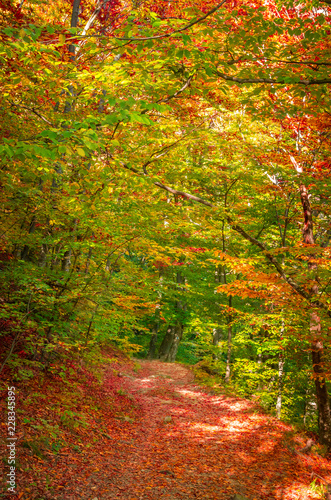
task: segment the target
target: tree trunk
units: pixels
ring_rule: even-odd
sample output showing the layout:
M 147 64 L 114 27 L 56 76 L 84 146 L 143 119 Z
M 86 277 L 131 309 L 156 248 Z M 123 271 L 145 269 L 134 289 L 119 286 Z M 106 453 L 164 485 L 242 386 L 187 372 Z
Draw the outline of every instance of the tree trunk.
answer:
M 29 245 L 25 245 L 22 251 L 20 258 L 21 260 L 28 261 L 30 258 L 30 254 L 29 256 L 30 250 L 30 249 Z M 32 234 L 35 232 L 36 226 L 36 218 L 37 217 L 33 216 L 29 227 L 28 234 Z
M 326 384 L 325 374 L 323 366 L 323 343 L 321 339 L 318 339 L 318 333 L 321 329 L 320 318 L 314 311 L 311 316 L 310 331 L 315 334 L 315 338 L 311 344 L 312 358 L 314 377 L 316 392 L 318 414 L 319 436 L 321 444 L 327 445 L 328 449 L 331 449 L 331 418 L 329 397 Z
M 225 383 L 229 383 L 230 378 L 231 374 L 231 365 L 232 343 L 232 315 L 228 313 L 227 322 L 227 330 L 228 334 L 227 345 L 227 355 L 226 368 L 225 377 L 224 379 Z M 229 308 L 233 307 L 232 306 L 232 298 L 230 295 L 228 301 Z M 226 271 L 224 267 L 224 283 L 226 283 Z
M 221 327 L 217 327 L 213 329 L 212 339 L 213 345 L 217 347 L 219 344 L 220 340 L 222 336 L 222 329 Z M 222 266 L 218 265 L 215 270 L 215 282 L 220 284 L 222 281 L 223 274 L 223 270 Z M 223 313 L 220 307 L 220 310 L 219 317 L 220 315 L 219 324 L 221 324 L 221 319 L 223 315 Z M 215 353 L 213 356 L 214 359 L 218 359 L 218 353 Z
M 222 329 L 218 327 L 213 329 L 213 344 L 214 346 L 218 346 L 220 340 L 222 335 Z
M 174 338 L 175 334 L 175 327 L 171 325 L 172 326 L 169 326 L 165 335 L 162 341 L 159 351 L 159 359 L 163 361 L 166 361 L 168 357 Z
M 183 325 L 176 325 L 174 329 L 174 334 L 171 346 L 166 361 L 173 362 L 175 362 L 178 350 L 179 345 L 182 338 L 183 332 Z
M 89 272 L 89 268 L 92 255 L 92 248 L 89 248 L 86 260 L 84 273 L 86 276 Z
M 156 349 L 158 333 L 158 325 L 156 322 L 153 328 L 152 335 L 150 340 L 149 349 L 147 356 L 147 359 L 155 359 L 156 355 Z
M 276 406 L 276 415 L 279 420 L 281 416 L 282 398 L 283 381 L 284 369 L 285 360 L 282 353 L 279 354 L 278 369 L 278 392 Z
M 70 249 L 64 253 L 64 256 L 62 260 L 62 264 L 61 268 L 63 272 L 69 272 L 71 263 L 71 249 Z
M 183 332 L 183 325 L 173 325 L 169 327 L 160 347 L 159 354 L 159 359 L 166 362 L 174 362 L 176 358 L 178 350 L 179 345 L 182 338 Z
M 257 372 L 259 376 L 258 386 L 257 390 L 260 391 L 262 391 L 262 384 L 260 379 L 260 375 L 262 370 L 261 371 L 262 365 L 262 354 L 260 351 L 257 355 L 257 366 L 258 364 Z
M 47 260 L 47 258 L 48 248 L 46 244 L 42 244 L 39 256 L 38 265 L 38 266 L 42 268 L 46 266 Z
M 176 319 L 175 324 L 169 326 L 165 336 L 164 337 L 159 350 L 159 357 L 162 361 L 166 361 L 173 362 L 175 361 L 179 345 L 183 335 L 184 326 L 181 319 L 179 314 Z M 177 285 L 177 289 L 181 291 L 184 289 L 179 285 L 185 283 L 185 277 L 178 271 L 176 277 Z M 179 313 L 185 310 L 186 306 L 178 299 L 175 304 L 175 308 Z
M 231 316 L 229 316 L 228 323 L 228 338 L 227 357 L 226 366 L 225 379 L 225 383 L 229 383 L 230 378 L 231 374 L 231 364 L 230 366 L 231 361 L 232 343 L 232 331 L 231 320 Z
M 311 314 L 310 326 L 311 342 L 312 361 L 317 402 L 319 431 L 319 439 L 321 443 L 327 446 L 330 451 L 331 448 L 331 420 L 329 396 L 327 390 L 325 374 L 323 362 L 323 342 L 321 334 L 321 320 L 317 313 L 313 310 Z M 304 244 L 314 245 L 312 210 L 310 205 L 308 189 L 305 185 L 300 185 L 300 193 L 304 216 L 303 239 Z M 316 281 L 311 290 L 311 296 L 318 295 L 318 286 Z M 317 270 L 317 264 L 309 260 L 308 267 L 309 271 Z

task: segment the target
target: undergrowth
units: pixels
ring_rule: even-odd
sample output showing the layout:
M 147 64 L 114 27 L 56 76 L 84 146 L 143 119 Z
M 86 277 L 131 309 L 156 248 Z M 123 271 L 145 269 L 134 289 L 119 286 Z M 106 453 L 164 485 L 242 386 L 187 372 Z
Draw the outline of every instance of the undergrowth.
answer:
M 124 412 L 128 413 L 133 403 L 129 398 L 120 398 L 106 390 L 103 383 L 105 370 L 111 365 L 117 368 L 123 364 L 132 364 L 124 353 L 113 347 L 108 346 L 97 358 L 76 356 L 69 360 L 65 358 L 53 363 L 46 372 L 30 365 L 31 376 L 27 378 L 20 376 L 12 370 L 7 369 L 0 386 L 0 410 L 5 416 L 7 412 L 7 391 L 10 386 L 15 386 L 16 399 L 15 403 L 16 423 L 16 470 L 20 477 L 20 483 L 27 495 L 37 491 L 51 491 L 56 478 L 47 478 L 47 485 L 43 484 L 47 469 L 47 464 L 55 460 L 58 455 L 73 456 L 83 454 L 84 450 L 104 440 L 108 435 L 108 430 L 104 423 Z M 4 453 L 4 459 L 0 464 L 3 479 L 2 486 L 4 490 L 8 465 Z M 6 444 L 7 434 L 7 424 L 3 421 L 0 427 L 1 444 Z

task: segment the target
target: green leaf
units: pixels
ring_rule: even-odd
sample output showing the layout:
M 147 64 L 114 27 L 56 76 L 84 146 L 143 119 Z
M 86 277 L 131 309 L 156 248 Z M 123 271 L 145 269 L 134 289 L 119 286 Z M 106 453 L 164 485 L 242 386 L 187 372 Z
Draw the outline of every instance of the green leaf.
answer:
M 182 34 L 182 38 L 185 45 L 186 45 L 191 42 L 191 40 L 190 36 L 186 34 Z

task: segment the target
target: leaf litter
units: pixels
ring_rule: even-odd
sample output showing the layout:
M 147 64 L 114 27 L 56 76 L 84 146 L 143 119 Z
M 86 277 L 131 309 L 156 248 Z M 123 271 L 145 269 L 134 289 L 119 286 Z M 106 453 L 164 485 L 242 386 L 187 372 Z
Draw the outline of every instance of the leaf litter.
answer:
M 307 454 L 299 453 L 305 441 L 291 427 L 262 412 L 253 402 L 236 397 L 216 394 L 196 384 L 191 370 L 181 364 L 156 361 L 139 361 L 141 369 L 134 368 L 132 362 L 123 361 L 110 364 L 105 370 L 103 384 L 98 384 L 88 375 L 76 391 L 75 409 L 67 410 L 58 390 L 55 394 L 56 381 L 49 381 L 35 393 L 35 400 L 21 391 L 21 413 L 34 415 L 34 423 L 21 421 L 17 423 L 21 432 L 17 450 L 19 465 L 17 495 L 7 496 L 13 500 L 107 500 L 111 499 L 134 500 L 228 500 L 241 497 L 251 500 L 305 500 L 321 498 L 322 485 L 331 482 L 331 463 L 314 452 Z M 48 399 L 42 405 L 35 406 L 43 390 Z M 53 446 L 46 446 L 43 437 L 48 431 Z M 4 425 L 1 435 L 5 443 Z M 6 498 L 5 490 L 1 498 Z

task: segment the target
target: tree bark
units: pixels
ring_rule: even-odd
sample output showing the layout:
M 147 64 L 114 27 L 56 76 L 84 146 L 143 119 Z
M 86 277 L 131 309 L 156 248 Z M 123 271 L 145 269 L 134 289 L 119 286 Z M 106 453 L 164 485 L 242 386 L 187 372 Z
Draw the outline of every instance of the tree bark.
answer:
M 147 359 L 155 359 L 156 355 L 157 336 L 158 332 L 158 326 L 159 325 L 155 324 L 153 329 L 152 334 L 149 345 L 149 351 L 148 349 Z
M 38 266 L 42 268 L 46 267 L 47 261 L 48 246 L 47 245 L 43 243 L 41 246 L 38 263 Z
M 26 261 L 30 260 L 31 255 L 30 254 L 30 249 L 29 245 L 24 245 L 24 247 L 21 254 L 20 259 Z M 32 234 L 35 232 L 36 226 L 36 218 L 37 217 L 33 216 L 29 227 L 28 234 Z
M 169 326 L 165 336 L 164 337 L 159 350 L 159 358 L 163 361 L 173 362 L 175 361 L 179 345 L 183 335 L 184 326 L 180 317 L 180 312 L 185 310 L 185 305 L 181 300 L 177 300 L 175 304 L 175 308 L 179 313 L 179 317 L 177 317 L 173 324 Z M 185 277 L 178 271 L 176 277 L 177 285 L 177 289 L 181 291 L 184 289 L 179 285 L 185 283 Z
M 232 331 L 231 320 L 231 316 L 229 316 L 228 323 L 228 338 L 227 355 L 226 368 L 225 377 L 224 379 L 225 383 L 229 383 L 230 378 L 231 374 L 231 362 L 232 342 Z
M 232 316 L 230 312 L 227 317 L 227 331 L 228 335 L 227 342 L 227 351 L 226 370 L 224 379 L 225 383 L 229 383 L 231 374 L 231 365 L 232 343 Z M 225 243 L 224 224 L 223 220 L 222 236 L 223 242 L 223 251 L 225 254 Z M 223 269 L 224 283 L 225 285 L 227 282 L 226 273 L 226 269 L 224 265 Z M 229 296 L 228 300 L 228 304 L 229 308 L 232 308 L 232 296 Z M 225 199 L 225 207 L 226 205 L 226 197 Z
M 175 362 L 177 354 L 179 345 L 182 338 L 183 332 L 183 325 L 179 324 L 177 325 L 173 325 L 169 326 L 166 334 L 163 339 L 159 352 L 159 359 L 166 362 Z
M 63 272 L 69 272 L 71 263 L 71 249 L 65 251 L 64 256 L 62 260 L 62 264 L 61 269 Z
M 92 248 L 89 248 L 86 260 L 84 273 L 86 276 L 89 272 L 89 268 L 92 255 Z
M 219 346 L 220 339 L 222 338 L 222 330 L 221 326 L 217 326 L 219 327 L 217 327 L 213 329 L 212 340 L 213 344 L 215 347 Z M 223 275 L 223 270 L 222 266 L 218 265 L 215 270 L 215 282 L 221 284 Z M 220 325 L 221 323 L 221 319 L 223 315 L 221 308 L 219 306 L 219 319 L 218 324 Z M 218 359 L 218 353 L 215 353 L 213 356 L 214 359 Z M 224 223 L 223 226 L 223 230 L 222 235 L 224 232 Z M 224 246 L 224 237 L 223 239 L 223 248 Z
M 167 361 L 170 350 L 174 339 L 175 333 L 175 328 L 173 325 L 169 326 L 165 335 L 162 341 L 159 351 L 159 359 L 163 361 Z
M 327 446 L 330 451 L 331 448 L 331 418 L 329 396 L 327 390 L 325 373 L 323 363 L 323 355 L 324 347 L 321 332 L 321 320 L 316 310 L 312 310 L 310 322 L 311 346 L 313 371 L 317 402 L 319 431 L 319 439 L 321 443 Z M 304 215 L 303 240 L 304 244 L 314 245 L 313 223 L 312 212 L 309 199 L 309 195 L 307 187 L 303 183 L 300 187 L 300 194 Z M 318 286 L 316 281 L 311 290 L 311 296 L 318 295 Z M 317 264 L 309 260 L 308 267 L 309 271 L 317 270 Z
M 311 344 L 312 358 L 314 378 L 316 393 L 318 412 L 319 438 L 321 443 L 327 446 L 330 451 L 331 447 L 331 418 L 329 397 L 326 384 L 325 374 L 323 366 L 323 341 L 319 338 L 321 329 L 320 317 L 314 311 L 311 316 L 310 329 L 311 333 L 314 334 L 314 338 Z
M 175 362 L 178 350 L 179 345 L 182 338 L 184 326 L 181 324 L 175 326 L 174 330 L 174 334 L 171 346 L 169 351 L 168 356 L 166 361 L 171 362 Z
M 213 329 L 213 344 L 214 346 L 218 346 L 219 344 L 219 342 L 222 336 L 222 332 L 221 328 L 218 327 Z
M 276 414 L 278 419 L 282 418 L 281 417 L 282 398 L 283 380 L 284 370 L 285 360 L 282 353 L 279 354 L 278 369 L 278 392 L 276 406 Z

